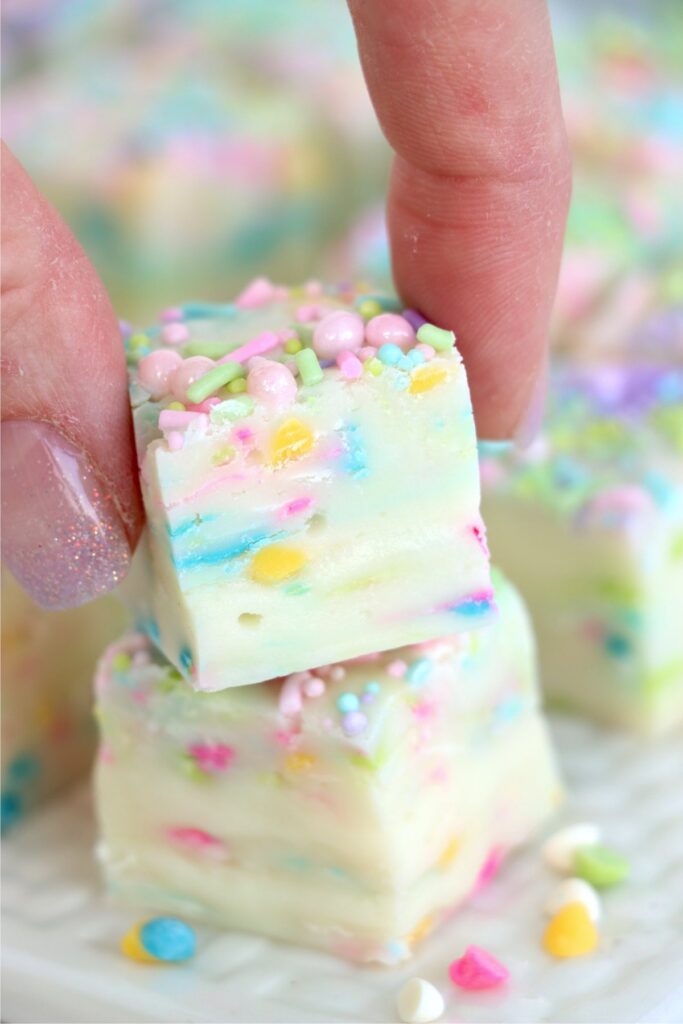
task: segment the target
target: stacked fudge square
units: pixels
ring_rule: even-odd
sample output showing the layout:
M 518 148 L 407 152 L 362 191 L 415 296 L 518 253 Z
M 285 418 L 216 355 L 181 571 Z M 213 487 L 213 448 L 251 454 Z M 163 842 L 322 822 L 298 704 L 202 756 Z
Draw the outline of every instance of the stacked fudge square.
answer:
M 508 851 L 531 836 L 557 803 L 561 792 L 539 704 L 533 639 L 525 608 L 511 584 L 491 570 L 480 514 L 477 446 L 466 375 L 452 335 L 391 300 L 315 283 L 289 290 L 260 279 L 228 306 L 189 305 L 166 311 L 156 329 L 127 337 L 136 436 L 148 528 L 128 588 L 139 630 L 107 650 L 95 681 L 102 744 L 96 773 L 102 859 L 111 890 L 139 905 L 317 947 L 357 961 L 399 962 L 463 900 L 491 877 Z

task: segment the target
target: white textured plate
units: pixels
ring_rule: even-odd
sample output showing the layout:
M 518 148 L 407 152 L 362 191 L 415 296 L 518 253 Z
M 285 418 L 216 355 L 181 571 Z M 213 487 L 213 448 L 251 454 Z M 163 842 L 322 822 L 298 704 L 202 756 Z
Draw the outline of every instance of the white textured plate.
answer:
M 490 887 L 423 946 L 414 963 L 399 970 L 356 968 L 329 957 L 247 936 L 198 929 L 199 954 L 185 967 L 146 967 L 126 960 L 117 949 L 121 937 L 135 920 L 135 914 L 108 906 L 103 896 L 91 855 L 94 834 L 88 790 L 81 790 L 37 813 L 3 843 L 3 1019 L 14 1024 L 45 1022 L 387 1022 L 395 1020 L 394 996 L 403 979 L 417 973 L 437 984 L 447 998 L 445 1022 L 500 1023 L 571 1022 L 678 1024 L 683 1020 L 683 744 L 681 736 L 650 744 L 559 717 L 553 722 L 571 798 L 560 820 L 588 819 L 601 823 L 608 843 L 628 855 L 633 867 L 631 881 L 605 896 L 600 951 L 587 959 L 557 962 L 544 955 L 539 942 L 544 923 L 541 907 L 555 879 L 542 864 L 537 846 L 514 857 Z M 487 948 L 507 964 L 513 976 L 505 991 L 476 994 L 459 993 L 447 979 L 447 966 L 471 942 Z

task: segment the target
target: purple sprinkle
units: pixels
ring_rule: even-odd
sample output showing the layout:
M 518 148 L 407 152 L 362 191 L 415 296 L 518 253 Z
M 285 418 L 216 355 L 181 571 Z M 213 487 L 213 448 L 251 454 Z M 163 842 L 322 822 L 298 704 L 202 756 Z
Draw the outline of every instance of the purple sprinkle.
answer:
M 365 691 L 367 692 L 363 692 L 360 699 L 363 704 L 370 704 L 374 702 L 375 698 L 375 694 L 373 692 L 369 692 Z
M 355 710 L 344 715 L 342 721 L 342 726 L 345 733 L 350 736 L 354 736 L 363 732 L 367 726 L 368 722 L 367 717 L 361 712 Z
M 416 310 L 408 308 L 403 310 L 401 315 L 408 321 L 416 332 L 423 324 L 427 323 L 426 318 Z
M 133 333 L 133 329 L 129 322 L 120 318 L 118 322 L 122 338 L 125 340 Z

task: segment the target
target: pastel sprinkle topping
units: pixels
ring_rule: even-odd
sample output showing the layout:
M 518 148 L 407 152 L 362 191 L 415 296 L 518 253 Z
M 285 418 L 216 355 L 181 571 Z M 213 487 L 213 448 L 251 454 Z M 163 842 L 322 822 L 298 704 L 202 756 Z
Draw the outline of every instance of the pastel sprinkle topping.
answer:
M 187 388 L 187 399 L 194 404 L 199 404 L 222 387 L 238 377 L 243 376 L 244 372 L 243 366 L 239 362 L 229 361 L 216 366 L 210 370 Z
M 196 938 L 194 930 L 188 925 L 176 918 L 158 917 L 137 925 L 124 936 L 121 945 L 122 952 L 127 956 L 139 962 L 150 964 L 169 963 L 178 963 L 190 959 L 196 951 Z
M 290 418 L 283 422 L 276 430 L 272 440 L 272 455 L 274 463 L 278 464 L 299 458 L 306 454 L 312 449 L 314 441 L 313 432 L 307 424 L 297 418 Z
M 630 872 L 630 867 L 628 862 L 621 854 L 599 844 L 587 846 L 582 846 L 575 851 L 573 865 L 576 875 L 598 889 L 610 888 L 626 879 Z
M 431 346 L 435 351 L 446 351 L 450 349 L 455 345 L 456 339 L 454 332 L 440 328 L 434 325 L 428 323 L 424 323 L 417 329 L 417 338 L 418 342 Z
M 306 386 L 312 386 L 322 381 L 324 375 L 316 354 L 311 348 L 304 348 L 297 352 L 294 357 L 302 382 Z
M 280 544 L 265 546 L 255 553 L 250 563 L 249 574 L 254 581 L 263 584 L 274 584 L 279 583 L 299 573 L 308 560 L 306 554 L 300 549 Z
M 509 979 L 509 970 L 490 953 L 480 947 L 472 945 L 467 948 L 463 956 L 451 963 L 448 969 L 448 973 L 451 980 L 455 985 L 463 989 L 473 991 L 493 988 L 501 985 Z
M 566 905 L 553 916 L 546 929 L 543 938 L 543 946 L 546 951 L 557 958 L 571 958 L 589 954 L 596 949 L 598 942 L 598 933 L 585 905 L 581 902 L 575 902 Z
M 437 1020 L 442 1016 L 445 1006 L 443 996 L 431 983 L 421 978 L 414 977 L 405 982 L 398 992 L 396 999 L 396 1007 L 399 1018 L 405 1024 L 428 1024 Z

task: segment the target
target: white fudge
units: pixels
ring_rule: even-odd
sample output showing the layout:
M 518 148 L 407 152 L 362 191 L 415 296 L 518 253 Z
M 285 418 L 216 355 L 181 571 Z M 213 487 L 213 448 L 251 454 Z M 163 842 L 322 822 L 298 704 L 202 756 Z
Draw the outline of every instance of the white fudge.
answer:
M 92 674 L 101 650 L 127 627 L 123 609 L 114 598 L 107 597 L 85 607 L 52 613 L 36 606 L 4 567 L 2 573 L 2 741 L 1 745 L 2 791 L 1 817 L 3 830 L 12 826 L 39 800 L 50 795 L 86 772 L 93 759 L 96 738 L 92 711 Z
M 112 647 L 102 659 L 96 683 L 101 749 L 95 776 L 103 867 L 113 894 L 139 906 L 322 948 L 354 960 L 393 963 L 409 956 L 415 944 L 493 873 L 508 850 L 530 837 L 561 796 L 547 733 L 539 708 L 532 634 L 524 607 L 510 584 L 497 582 L 501 616 L 490 628 L 251 686 L 211 694 L 194 692 L 139 633 Z
M 316 285 L 289 291 L 259 280 L 229 307 L 187 306 L 171 311 L 160 331 L 129 339 L 135 426 L 149 531 L 128 589 L 141 627 L 194 686 L 210 691 L 260 681 L 323 664 L 485 625 L 495 614 L 487 548 L 480 514 L 476 438 L 466 374 L 451 333 L 423 324 L 414 312 L 395 313 L 396 300 L 379 300 Z
M 666 730 L 683 721 L 683 379 L 683 370 L 631 365 L 557 371 L 553 384 L 545 433 L 526 453 L 482 447 L 483 504 L 493 555 L 527 599 L 538 637 L 542 682 L 551 700 L 609 723 L 648 733 Z

